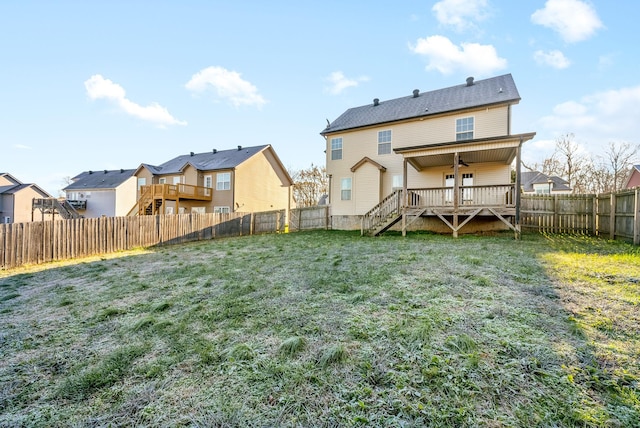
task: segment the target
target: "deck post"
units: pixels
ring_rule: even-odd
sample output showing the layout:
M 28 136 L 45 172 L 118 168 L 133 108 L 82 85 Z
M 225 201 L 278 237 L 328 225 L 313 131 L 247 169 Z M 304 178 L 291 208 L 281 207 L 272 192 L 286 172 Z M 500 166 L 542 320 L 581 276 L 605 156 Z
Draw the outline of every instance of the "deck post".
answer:
M 401 199 L 402 221 L 402 236 L 406 238 L 406 228 L 407 224 L 406 217 L 407 205 L 409 200 L 407 186 L 407 165 L 408 163 L 406 158 L 403 158 L 403 187 Z
M 516 158 L 516 165 L 515 188 L 515 203 L 516 207 L 515 218 L 515 239 L 519 240 L 521 237 L 520 212 L 521 206 L 521 183 L 520 179 L 521 173 L 521 150 L 523 142 L 523 138 L 521 136 L 520 141 L 517 149 Z
M 453 237 L 456 238 L 458 237 L 458 226 L 459 220 L 458 216 L 459 204 L 459 167 L 459 152 L 454 152 L 454 161 L 453 165 L 454 171 L 454 178 L 453 201 Z

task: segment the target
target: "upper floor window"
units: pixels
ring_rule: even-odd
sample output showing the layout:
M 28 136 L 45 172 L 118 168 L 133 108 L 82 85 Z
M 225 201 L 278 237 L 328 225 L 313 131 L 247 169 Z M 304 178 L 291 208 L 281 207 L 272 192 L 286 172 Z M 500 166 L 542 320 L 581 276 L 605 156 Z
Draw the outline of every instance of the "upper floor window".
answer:
M 352 184 L 352 179 L 350 178 L 342 178 L 341 181 L 341 200 L 351 200 Z
M 461 118 L 456 120 L 456 141 L 467 140 L 473 139 L 474 135 L 474 117 L 467 117 L 465 118 Z
M 391 154 L 391 130 L 386 130 L 384 131 L 378 131 L 378 155 Z
M 337 137 L 339 138 L 332 138 L 331 141 L 331 160 L 338 160 L 342 159 L 342 152 L 343 142 L 341 137 Z
M 206 175 L 208 176 L 204 176 L 204 187 L 208 188 L 212 188 L 212 176 L 210 175 Z
M 216 190 L 230 190 L 230 174 L 231 173 L 228 172 L 224 173 L 218 173 L 216 177 Z
M 161 177 L 160 179 L 159 177 L 158 183 L 161 184 L 166 184 L 166 179 L 165 177 Z
M 181 184 L 181 176 L 177 176 L 173 177 L 173 183 L 174 185 Z

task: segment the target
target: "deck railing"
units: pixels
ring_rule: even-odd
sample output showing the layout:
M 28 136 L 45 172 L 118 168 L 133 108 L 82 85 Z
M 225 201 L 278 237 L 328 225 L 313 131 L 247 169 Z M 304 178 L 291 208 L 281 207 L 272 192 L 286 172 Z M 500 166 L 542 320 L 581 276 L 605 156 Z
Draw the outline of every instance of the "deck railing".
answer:
M 185 184 L 152 184 L 154 185 L 141 186 L 141 195 L 146 194 L 155 199 L 173 199 L 180 198 L 187 199 L 212 200 L 212 188 L 196 186 Z
M 515 184 L 508 184 L 506 185 L 474 186 L 461 186 L 459 189 L 458 204 L 467 207 L 515 207 Z M 440 187 L 438 188 L 430 188 L 408 189 L 408 196 L 407 205 L 411 207 L 427 207 L 431 208 L 448 207 L 453 207 L 454 197 L 454 189 L 450 187 Z

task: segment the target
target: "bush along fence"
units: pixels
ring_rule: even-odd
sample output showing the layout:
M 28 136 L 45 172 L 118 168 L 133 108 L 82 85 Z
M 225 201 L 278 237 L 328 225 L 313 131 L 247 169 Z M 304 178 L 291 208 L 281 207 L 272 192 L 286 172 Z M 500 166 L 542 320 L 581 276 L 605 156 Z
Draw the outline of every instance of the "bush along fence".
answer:
M 194 214 L 87 218 L 24 223 L 0 224 L 0 269 L 14 268 L 26 264 L 39 264 L 48 262 L 110 253 L 138 248 L 228 237 L 267 233 L 282 233 L 287 231 L 286 210 L 278 210 L 256 213 Z M 292 231 L 327 228 L 327 207 L 316 207 L 312 209 L 292 209 L 289 215 L 297 222 Z
M 544 233 L 551 233 L 582 234 L 595 235 L 611 239 L 621 239 L 632 242 L 636 245 L 640 245 L 640 188 L 636 188 L 613 193 L 593 195 L 523 195 L 521 202 L 521 217 L 520 222 L 523 229 L 534 230 Z

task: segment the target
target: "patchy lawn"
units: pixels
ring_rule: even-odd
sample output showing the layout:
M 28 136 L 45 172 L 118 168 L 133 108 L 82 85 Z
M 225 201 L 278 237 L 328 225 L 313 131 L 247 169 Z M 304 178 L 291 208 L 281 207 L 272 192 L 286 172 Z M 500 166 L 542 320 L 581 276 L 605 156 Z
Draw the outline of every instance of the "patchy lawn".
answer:
M 365 238 L 350 232 L 315 232 L 235 238 L 124 253 L 114 256 L 0 272 L 0 426 L 318 426 L 489 426 L 632 427 L 640 421 L 640 250 L 628 244 L 583 237 L 525 235 L 523 241 L 514 241 L 511 235 L 452 237 L 427 234 Z

